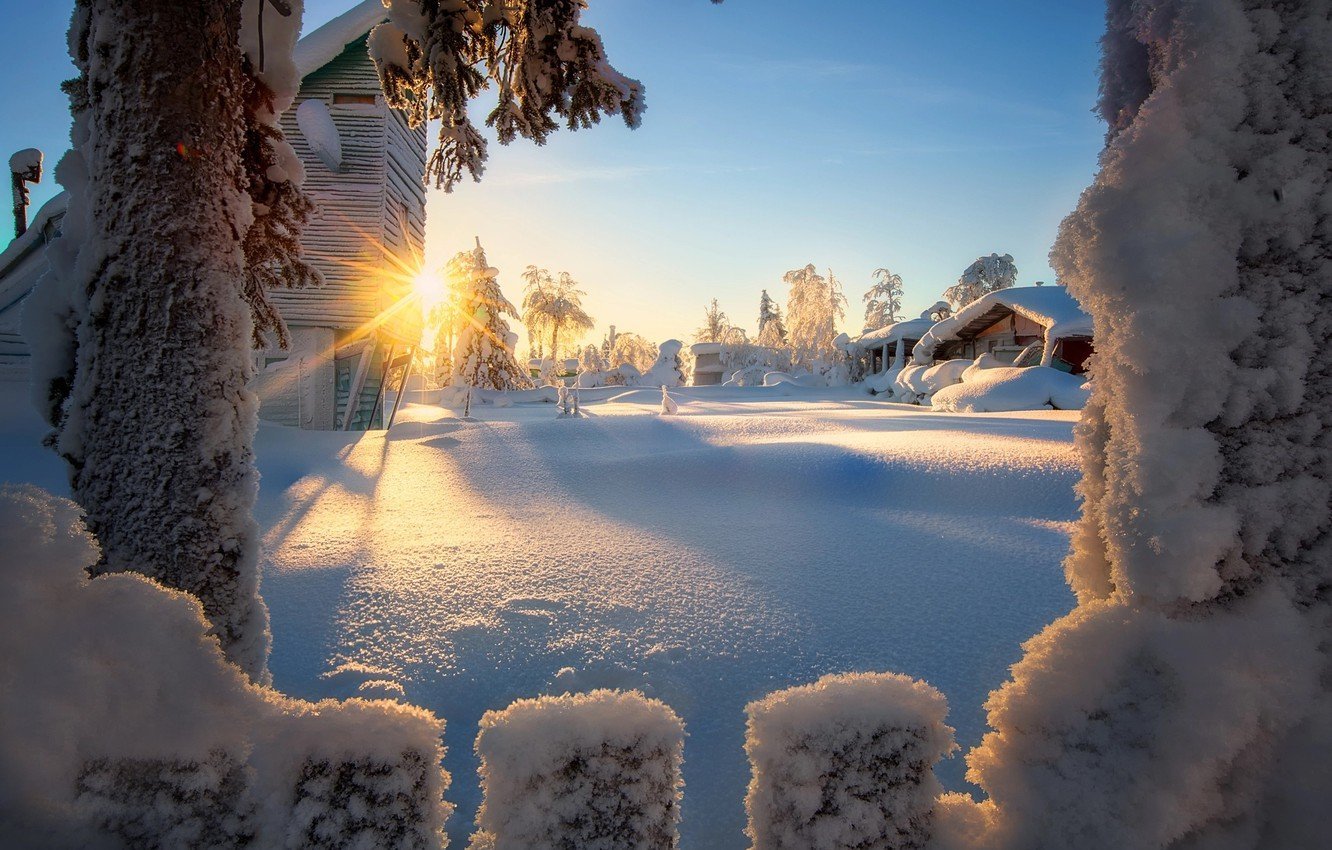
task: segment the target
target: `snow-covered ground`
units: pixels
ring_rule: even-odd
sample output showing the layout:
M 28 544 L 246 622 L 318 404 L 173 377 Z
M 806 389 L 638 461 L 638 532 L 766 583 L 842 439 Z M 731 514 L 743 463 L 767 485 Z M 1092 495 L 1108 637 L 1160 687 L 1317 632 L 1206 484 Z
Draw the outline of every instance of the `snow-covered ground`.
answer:
M 445 716 L 456 813 L 449 830 L 462 847 L 479 800 L 472 744 L 481 714 L 522 697 L 601 686 L 636 687 L 667 702 L 687 723 L 683 841 L 689 849 L 745 847 L 743 801 L 748 772 L 743 749 L 745 703 L 775 690 L 843 671 L 894 671 L 925 679 L 947 694 L 963 751 L 978 741 L 985 725 L 981 703 L 1019 657 L 1019 643 L 1074 604 L 1059 568 L 1075 508 L 1071 412 L 948 414 L 871 400 L 854 390 L 784 387 L 673 389 L 680 415 L 660 417 L 660 389 L 626 390 L 585 407 L 582 419 L 555 419 L 553 404 L 477 405 L 472 422 L 430 405 L 407 405 L 391 433 L 322 433 L 261 426 L 257 443 L 263 481 L 258 514 L 265 531 L 264 596 L 272 612 L 274 684 L 294 696 L 404 696 Z M 0 382 L 0 481 L 31 481 L 66 494 L 61 464 L 37 443 L 42 429 L 15 382 Z M 947 787 L 964 789 L 962 759 L 953 757 L 940 771 Z

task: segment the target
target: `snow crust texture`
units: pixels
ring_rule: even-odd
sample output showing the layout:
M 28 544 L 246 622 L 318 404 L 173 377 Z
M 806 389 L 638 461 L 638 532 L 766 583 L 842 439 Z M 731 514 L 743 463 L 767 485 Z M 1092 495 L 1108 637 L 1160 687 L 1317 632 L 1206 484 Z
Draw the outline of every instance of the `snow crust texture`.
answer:
M 898 674 L 850 674 L 827 676 L 810 685 L 780 691 L 749 704 L 746 745 L 753 772 L 746 803 L 754 850 L 840 850 L 844 848 L 922 848 L 928 843 L 933 802 L 942 789 L 932 770 L 936 762 L 956 749 L 952 729 L 944 723 L 948 702 L 934 687 Z
M 520 700 L 502 711 L 487 712 L 476 741 L 484 798 L 477 817 L 479 831 L 471 847 L 498 850 L 558 849 L 565 850 L 670 850 L 678 845 L 677 825 L 683 784 L 680 773 L 685 726 L 668 706 L 634 691 L 595 690 L 589 693 Z
M 132 572 L 88 578 L 87 569 L 99 556 L 74 504 L 33 487 L 0 487 L 0 605 L 0 652 L 7 684 L 0 695 L 0 846 L 91 847 L 127 845 L 137 847 L 439 847 L 450 806 L 441 799 L 449 778 L 440 767 L 442 723 L 427 711 L 385 701 L 301 702 L 254 684 L 225 659 L 196 599 Z

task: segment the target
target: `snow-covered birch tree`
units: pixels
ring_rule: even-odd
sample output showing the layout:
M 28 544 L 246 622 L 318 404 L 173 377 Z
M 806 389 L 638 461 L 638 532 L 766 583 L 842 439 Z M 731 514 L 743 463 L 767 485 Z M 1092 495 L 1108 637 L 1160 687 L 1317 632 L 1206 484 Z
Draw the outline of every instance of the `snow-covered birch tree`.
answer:
M 835 277 L 829 272 L 828 276 L 819 275 L 813 263 L 802 268 L 789 271 L 782 278 L 789 288 L 786 317 L 793 366 L 818 373 L 836 361 L 838 354 L 833 344 L 837 331 L 837 323 L 845 317 L 846 300 Z
M 864 329 L 871 330 L 885 327 L 898 321 L 901 308 L 901 302 L 904 294 L 902 277 L 885 268 L 878 268 L 872 273 L 875 281 L 863 297 L 865 308 Z
M 220 0 L 208 4 L 169 0 L 76 0 L 68 45 L 80 76 L 68 84 L 74 121 L 71 150 L 56 172 L 71 195 L 62 238 L 48 253 L 52 269 L 25 310 L 38 345 L 33 370 L 35 400 L 55 429 L 50 442 L 70 464 L 72 489 L 102 547 L 101 571 L 136 570 L 198 595 L 227 654 L 257 680 L 266 679 L 267 617 L 258 593 L 257 529 L 250 515 L 258 484 L 251 447 L 258 402 L 248 390 L 251 345 L 264 329 L 282 337 L 281 321 L 264 296 L 264 286 L 313 284 L 316 275 L 299 260 L 298 230 L 310 207 L 299 191 L 301 172 L 276 123 L 300 84 L 291 56 L 303 10 L 302 0 Z M 440 144 L 428 163 L 430 177 L 449 188 L 465 171 L 479 177 L 486 147 L 467 117 L 467 103 L 488 81 L 499 96 L 488 121 L 505 144 L 520 135 L 542 143 L 561 121 L 572 130 L 616 114 L 635 127 L 643 110 L 642 86 L 611 67 L 597 31 L 581 24 L 582 3 L 392 0 L 389 22 L 371 32 L 371 45 L 389 101 L 415 122 L 441 119 Z
M 1028 644 L 1013 681 L 990 697 L 991 734 L 969 758 L 971 777 L 989 792 L 999 833 L 986 847 L 1312 848 L 1326 842 L 1325 802 L 1332 793 L 1332 708 L 1329 627 L 1332 619 L 1332 239 L 1332 4 L 1326 0 L 1110 0 L 1103 49 L 1100 114 L 1110 127 L 1098 175 L 1060 230 L 1051 265 L 1097 322 L 1092 395 L 1077 429 L 1083 510 L 1065 568 L 1080 604 Z
M 694 333 L 695 342 L 702 343 L 720 343 L 726 341 L 727 332 L 731 326 L 730 321 L 725 312 L 721 310 L 718 300 L 713 298 L 705 310 L 705 321 Z
M 529 265 L 522 275 L 527 284 L 522 307 L 524 319 L 529 329 L 533 329 L 538 343 L 538 355 L 546 349 L 552 359 L 559 359 L 562 345 L 576 352 L 578 340 L 594 327 L 594 321 L 582 307 L 582 299 L 586 294 L 567 271 L 553 277 L 547 270 Z M 549 349 L 544 348 L 548 339 Z
M 1016 283 L 1018 272 L 1012 256 L 1008 254 L 1001 255 L 993 254 L 979 258 L 964 270 L 957 283 L 944 290 L 943 297 L 955 311 L 988 293 L 1011 287 Z

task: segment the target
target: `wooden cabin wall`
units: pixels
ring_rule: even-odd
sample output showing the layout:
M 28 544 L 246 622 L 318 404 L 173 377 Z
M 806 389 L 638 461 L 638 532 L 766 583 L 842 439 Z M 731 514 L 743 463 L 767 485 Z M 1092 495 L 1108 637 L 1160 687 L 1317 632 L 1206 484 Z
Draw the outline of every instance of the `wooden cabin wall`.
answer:
M 305 188 L 319 208 L 302 233 L 302 243 L 306 254 L 325 276 L 324 287 L 275 291 L 272 296 L 287 324 L 353 329 L 372 321 L 380 309 L 378 282 L 384 263 L 383 251 L 386 196 L 386 117 L 389 111 L 383 101 L 377 73 L 366 51 L 365 38 L 349 45 L 336 59 L 303 79 L 295 105 L 281 116 L 283 131 L 306 167 Z M 314 155 L 295 122 L 296 105 L 308 99 L 320 99 L 327 105 L 341 139 L 344 169 L 336 173 Z M 375 97 L 374 104 L 335 104 L 336 94 Z

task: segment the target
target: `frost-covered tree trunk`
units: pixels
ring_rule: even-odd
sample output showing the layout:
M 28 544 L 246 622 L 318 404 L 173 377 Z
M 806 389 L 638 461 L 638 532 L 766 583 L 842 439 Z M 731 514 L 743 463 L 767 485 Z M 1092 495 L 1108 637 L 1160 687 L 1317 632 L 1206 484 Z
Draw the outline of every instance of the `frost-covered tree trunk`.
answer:
M 1332 792 L 1332 703 L 1329 699 L 1329 589 L 1332 585 L 1332 227 L 1332 2 L 1328 0 L 1111 0 L 1104 49 L 1101 112 L 1110 129 L 1099 175 L 1062 228 L 1051 263 L 1098 324 L 1092 399 L 1078 428 L 1084 511 L 1066 567 L 1080 606 L 1027 645 L 1027 655 L 989 705 L 993 732 L 970 758 L 972 777 L 989 791 L 1011 847 L 1313 847 L 1326 839 L 1320 808 Z
M 87 309 L 78 331 L 77 365 L 57 448 L 71 462 L 73 491 L 103 549 L 98 572 L 139 571 L 199 597 L 226 652 L 253 677 L 264 678 L 268 645 L 267 612 L 257 594 L 257 529 L 250 515 L 258 484 L 250 442 L 256 425 L 256 398 L 244 388 L 250 374 L 251 312 L 244 296 L 245 259 L 241 244 L 252 217 L 241 153 L 245 131 L 239 1 L 184 4 L 173 0 L 85 0 L 86 38 L 70 40 L 87 81 L 75 97 L 88 133 L 81 150 L 87 181 L 76 202 L 89 230 L 76 267 Z

